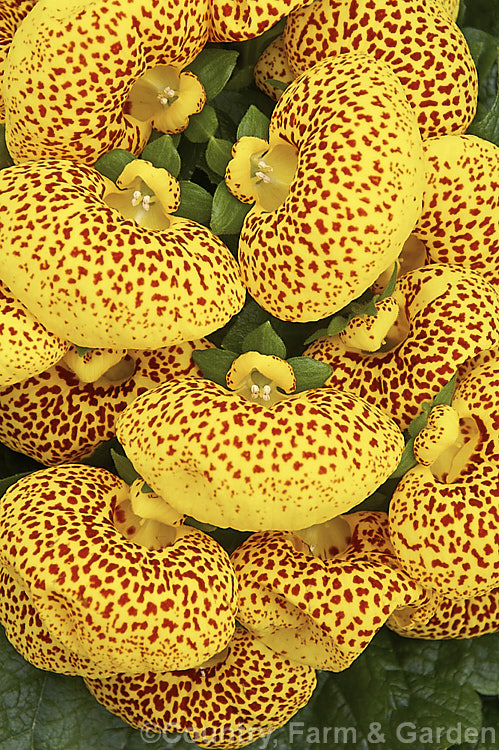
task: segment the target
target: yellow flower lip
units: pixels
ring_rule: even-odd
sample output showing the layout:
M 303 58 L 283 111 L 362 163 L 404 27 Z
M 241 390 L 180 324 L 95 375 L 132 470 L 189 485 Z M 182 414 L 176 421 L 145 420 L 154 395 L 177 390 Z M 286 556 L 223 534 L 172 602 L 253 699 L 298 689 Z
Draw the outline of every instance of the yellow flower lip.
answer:
M 166 229 L 151 229 L 123 216 L 105 203 L 111 182 L 91 168 L 64 160 L 43 160 L 1 170 L 0 185 L 4 199 L 3 222 L 1 228 L 3 278 L 11 291 L 43 325 L 56 335 L 81 347 L 124 349 L 155 349 L 198 338 L 220 328 L 243 307 L 245 294 L 239 267 L 229 250 L 210 230 L 188 219 L 170 217 Z M 166 212 L 176 205 L 179 184 L 166 172 L 138 159 L 125 168 L 121 185 L 143 176 L 159 201 L 145 215 L 163 202 Z M 17 243 L 11 243 L 8 218 L 15 215 Z M 29 196 L 19 208 L 20 191 Z M 120 195 L 133 209 L 132 196 Z
M 280 394 L 277 404 L 272 401 L 275 387 L 271 384 L 269 401 L 265 401 L 265 383 L 253 383 L 261 386 L 261 398 L 253 400 L 250 385 L 244 381 L 256 365 L 279 385 L 289 388 L 294 384 L 289 364 L 278 359 L 249 352 L 236 361 L 227 381 L 230 386 L 243 386 L 245 393 L 231 392 L 206 379 L 189 377 L 167 383 L 138 397 L 120 416 L 117 423 L 117 436 L 134 467 L 154 491 L 180 512 L 207 523 L 243 530 L 302 528 L 305 517 L 310 524 L 322 522 L 349 509 L 373 492 L 397 467 L 403 448 L 403 437 L 393 421 L 378 409 L 369 406 L 364 400 L 330 388 L 318 388 L 295 395 Z
M 388 344 L 379 351 L 367 353 L 347 349 L 337 336 L 324 337 L 313 342 L 303 354 L 331 365 L 333 372 L 326 383 L 330 386 L 356 393 L 370 402 L 387 411 L 404 430 L 420 412 L 422 402 L 430 401 L 450 379 L 457 368 L 469 360 L 499 344 L 499 306 L 497 294 L 492 286 L 476 272 L 454 266 L 433 264 L 408 273 L 398 280 L 393 296 L 400 308 L 400 316 L 386 336 Z
M 465 38 L 451 16 L 456 6 L 455 0 L 435 0 L 426 6 L 423 18 L 418 0 L 397 0 L 396 11 L 390 0 L 381 0 L 375 4 L 367 0 L 360 0 L 354 6 L 335 0 L 318 0 L 293 12 L 288 17 L 284 31 L 284 42 L 288 64 L 296 77 L 325 59 L 338 57 L 354 47 L 357 53 L 371 55 L 391 68 L 401 82 L 407 99 L 414 111 L 423 139 L 453 133 L 464 133 L 474 116 L 477 103 L 477 75 L 475 65 Z
M 296 377 L 290 364 L 274 355 L 264 355 L 258 352 L 252 351 L 243 354 L 235 359 L 228 372 L 226 378 L 228 388 L 239 392 L 244 391 L 246 396 L 251 400 L 255 400 L 261 397 L 264 403 L 275 403 L 279 398 L 274 389 L 279 388 L 287 394 L 292 393 L 296 388 Z M 261 383 L 257 382 L 259 376 L 251 376 L 256 372 L 264 379 Z
M 415 438 L 414 447 L 414 454 L 417 462 L 423 466 L 431 466 L 441 457 L 443 453 L 456 444 L 458 440 L 460 432 L 459 425 L 459 414 L 453 407 L 443 404 L 434 407 L 431 411 L 428 419 L 427 426 L 423 428 Z
M 267 645 L 283 655 L 315 668 L 337 672 L 347 668 L 367 646 L 374 635 L 393 612 L 409 605 L 419 605 L 427 600 L 427 592 L 400 567 L 388 538 L 388 518 L 385 513 L 359 512 L 341 517 L 348 526 L 350 535 L 338 527 L 334 542 L 340 547 L 337 552 L 322 558 L 312 553 L 299 536 L 280 531 L 261 532 L 251 536 L 230 556 L 240 585 L 238 620 Z
M 50 332 L 28 311 L 24 305 L 13 296 L 4 284 L 0 281 L 0 314 L 1 318 L 0 335 L 0 390 L 18 383 L 31 376 L 37 375 L 60 360 L 66 353 L 70 347 L 69 343 Z
M 440 595 L 453 600 L 485 595 L 498 586 L 497 549 L 493 541 L 499 532 L 497 513 L 499 478 L 499 443 L 497 431 L 497 400 L 496 387 L 499 374 L 499 361 L 493 361 L 474 368 L 458 385 L 451 405 L 459 417 L 463 433 L 462 446 L 443 454 L 432 466 L 416 466 L 405 474 L 396 489 L 390 504 L 390 538 L 401 565 L 414 578 Z M 431 461 L 431 451 L 426 451 Z M 442 417 L 447 421 L 449 414 Z M 427 436 L 424 442 L 431 442 Z
M 225 658 L 214 666 L 183 671 L 142 674 L 133 676 L 119 675 L 104 679 L 86 679 L 87 687 L 98 701 L 133 727 L 143 728 L 145 718 L 160 732 L 187 732 L 192 740 L 203 747 L 232 748 L 242 747 L 285 724 L 308 700 L 316 684 L 315 670 L 284 658 L 239 626 L 228 645 Z M 202 702 L 195 699 L 196 693 L 203 695 Z
M 207 660 L 224 649 L 234 632 L 237 603 L 237 584 L 227 555 L 214 539 L 197 530 L 180 536 L 163 549 L 150 549 L 125 539 L 112 523 L 114 510 L 131 496 L 124 482 L 106 470 L 74 463 L 53 469 L 45 469 L 27 476 L 11 487 L 1 500 L 0 564 L 19 587 L 24 590 L 48 637 L 37 642 L 38 655 L 32 653 L 22 617 L 10 625 L 22 652 L 37 666 L 43 664 L 54 672 L 64 671 L 67 653 L 71 653 L 83 675 L 95 677 L 116 674 L 138 674 L 149 671 L 188 669 Z M 63 647 L 64 653 L 53 647 L 53 639 Z
M 2 415 L 0 422 L 0 441 L 14 450 L 23 453 L 48 466 L 80 460 L 92 454 L 99 445 L 115 436 L 115 420 L 119 413 L 141 393 L 169 380 L 191 374 L 201 376 L 201 372 L 192 359 L 192 351 L 213 347 L 204 339 L 165 348 L 146 351 L 129 350 L 124 360 L 102 373 L 102 369 L 112 362 L 115 354 L 114 350 L 93 350 L 81 358 L 73 348 L 58 363 L 47 370 L 0 391 L 0 408 Z M 100 371 L 102 375 L 98 380 L 93 380 Z M 32 429 L 33 424 L 38 426 L 35 434 Z
M 361 295 L 399 255 L 420 214 L 424 182 L 424 168 L 422 144 L 415 117 L 396 76 L 388 67 L 365 55 L 347 54 L 321 62 L 290 85 L 280 98 L 271 117 L 268 142 L 253 138 L 240 140 L 233 149 L 234 157 L 227 166 L 226 181 L 229 190 L 243 202 L 258 201 L 246 216 L 239 241 L 239 260 L 246 287 L 259 305 L 281 320 L 304 322 L 328 317 Z

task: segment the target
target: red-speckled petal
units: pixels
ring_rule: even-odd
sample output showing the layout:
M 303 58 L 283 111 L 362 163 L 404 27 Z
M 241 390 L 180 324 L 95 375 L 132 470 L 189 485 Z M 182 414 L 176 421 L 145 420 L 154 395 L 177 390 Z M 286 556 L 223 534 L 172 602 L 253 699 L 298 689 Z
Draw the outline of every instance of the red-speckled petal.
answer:
M 131 376 L 115 382 L 104 376 L 96 382 L 84 383 L 62 363 L 55 366 L 36 377 L 32 377 L 0 392 L 0 440 L 14 450 L 19 451 L 46 465 L 54 465 L 70 461 L 75 461 L 89 455 L 102 443 L 115 436 L 115 418 L 142 393 L 168 380 L 189 375 L 202 375 L 190 356 L 195 349 L 206 349 L 212 346 L 206 339 L 152 351 L 130 351 L 128 357 L 134 368 Z
M 223 326 L 243 305 L 245 296 L 238 265 L 226 246 L 206 228 L 190 220 L 172 217 L 168 229 L 148 229 L 108 207 L 103 199 L 109 184 L 96 170 L 67 161 L 46 160 L 3 170 L 0 174 L 0 228 L 2 275 L 14 295 L 53 333 L 84 347 L 153 349 L 196 339 Z
M 349 509 L 373 492 L 395 469 L 403 448 L 403 437 L 393 421 L 361 399 L 329 388 L 322 388 L 283 398 L 269 408 L 255 403 L 212 382 L 198 378 L 187 377 L 161 386 L 140 396 L 118 419 L 117 435 L 132 463 L 154 491 L 178 510 L 208 523 L 245 530 L 272 528 L 297 528 L 321 522 Z
M 317 668 L 335 671 L 346 669 L 367 646 L 375 634 L 395 609 L 414 604 L 423 604 L 427 599 L 427 593 L 400 568 L 388 538 L 388 518 L 386 514 L 361 512 L 345 516 L 353 532 L 347 549 L 328 559 L 321 559 L 313 555 L 298 537 L 282 532 L 265 532 L 252 535 L 233 554 L 231 558 L 240 586 L 238 621 L 268 645 L 284 655 Z
M 370 0 L 318 0 L 306 7 L 291 14 L 284 31 L 285 44 L 289 65 L 297 75 L 326 58 L 353 52 L 367 54 L 390 66 L 401 82 L 408 100 L 413 108 L 423 138 L 452 133 L 463 133 L 474 116 L 477 100 L 477 73 L 465 38 L 448 13 L 436 0 L 379 0 L 375 3 Z
M 307 0 L 252 0 L 211 0 L 210 33 L 209 40 L 215 42 L 222 42 L 241 41 L 253 38 L 262 34 L 291 12 L 303 6 Z
M 409 273 L 399 279 L 394 295 L 408 320 L 401 320 L 399 330 L 394 332 L 394 342 L 390 350 L 365 355 L 359 352 L 346 350 L 337 337 L 322 338 L 310 345 L 304 354 L 318 359 L 331 365 L 334 369 L 327 385 L 356 393 L 389 413 L 404 430 L 421 411 L 423 401 L 431 401 L 437 393 L 451 378 L 458 367 L 481 352 L 497 346 L 499 338 L 499 315 L 498 298 L 494 288 L 477 273 L 454 266 L 435 265 L 425 267 Z
M 2 83 L 5 61 L 15 32 L 22 20 L 36 3 L 38 0 L 3 0 L 0 10 L 0 84 Z M 0 85 L 0 121 L 5 120 L 5 111 L 3 97 L 2 86 Z
M 222 662 L 211 667 L 174 673 L 146 674 L 131 677 L 119 675 L 106 679 L 87 679 L 86 684 L 94 696 L 108 709 L 136 728 L 147 729 L 151 732 L 187 732 L 193 741 L 202 747 L 237 748 L 266 735 L 284 724 L 309 700 L 316 683 L 315 671 L 307 666 L 289 661 L 276 653 L 241 628 L 237 628 L 233 639 L 228 646 L 228 654 Z
M 24 589 L 53 637 L 81 658 L 90 660 L 94 674 L 137 674 L 149 670 L 188 669 L 212 657 L 226 646 L 234 632 L 237 603 L 236 581 L 227 554 L 211 537 L 194 529 L 161 550 L 152 550 L 127 541 L 114 527 L 112 518 L 115 507 L 129 497 L 129 488 L 123 481 L 105 470 L 81 465 L 67 465 L 54 469 L 45 469 L 25 477 L 7 490 L 0 505 L 0 564 Z M 58 671 L 57 659 L 51 669 Z
M 426 159 L 427 185 L 423 199 L 423 212 L 414 229 L 414 234 L 425 243 L 429 258 L 432 262 L 456 264 L 470 268 L 480 273 L 493 285 L 499 288 L 499 146 L 472 135 L 457 135 L 427 140 L 424 144 Z
M 269 144 L 286 141 L 298 150 L 298 165 L 287 196 L 277 208 L 267 211 L 257 204 L 246 217 L 239 241 L 239 257 L 244 280 L 251 294 L 262 307 L 280 319 L 303 322 L 327 317 L 363 293 L 398 256 L 420 213 L 424 178 L 421 140 L 413 113 L 397 78 L 387 66 L 363 55 L 345 55 L 320 63 L 289 86 L 278 102 L 271 119 Z
M 295 76 L 289 67 L 286 55 L 283 36 L 281 35 L 271 42 L 261 55 L 254 67 L 254 77 L 256 85 L 265 93 L 274 100 L 278 100 L 282 93 L 282 89 L 276 87 L 267 81 L 272 80 L 279 81 L 286 86 L 293 81 Z
M 60 4 L 48 0 L 39 0 L 26 22 L 21 25 L 12 44 L 5 68 L 6 100 L 6 135 L 9 151 L 16 162 L 50 156 L 77 159 L 91 165 L 102 155 L 113 148 L 123 148 L 139 154 L 149 138 L 151 126 L 125 116 L 125 104 L 133 83 L 154 65 L 173 65 L 180 69 L 194 59 L 206 43 L 208 34 L 208 3 L 204 0 L 169 0 L 159 3 L 154 0 L 124 1 Z
M 405 474 L 394 493 L 390 506 L 390 537 L 400 563 L 409 574 L 441 595 L 453 600 L 484 595 L 499 585 L 499 560 L 497 552 L 499 545 L 499 435 L 498 425 L 499 405 L 499 362 L 495 361 L 474 369 L 459 385 L 453 398 L 452 405 L 459 415 L 463 426 L 463 445 L 459 452 L 449 458 L 447 472 L 435 477 L 429 467 L 416 467 Z

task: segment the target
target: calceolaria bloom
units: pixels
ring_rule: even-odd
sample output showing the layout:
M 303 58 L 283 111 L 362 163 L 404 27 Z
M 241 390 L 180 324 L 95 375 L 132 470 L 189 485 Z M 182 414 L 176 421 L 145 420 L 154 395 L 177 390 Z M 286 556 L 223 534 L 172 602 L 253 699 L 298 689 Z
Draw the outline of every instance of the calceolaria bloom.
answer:
M 289 86 L 280 99 L 271 118 L 268 141 L 246 137 L 236 143 L 226 174 L 227 187 L 242 201 L 256 203 L 245 219 L 239 242 L 239 259 L 245 284 L 259 305 L 279 318 L 292 321 L 309 321 L 327 317 L 361 295 L 398 257 L 420 214 L 424 180 L 422 143 L 414 116 L 396 75 L 386 66 L 364 55 L 343 55 L 320 63 Z
M 138 397 L 117 420 L 117 436 L 137 471 L 157 494 L 179 511 L 208 523 L 245 530 L 302 528 L 305 517 L 309 523 L 320 523 L 352 507 L 372 493 L 393 472 L 404 448 L 402 435 L 391 419 L 361 398 L 330 388 L 320 388 L 293 394 L 296 384 L 291 364 L 273 356 L 248 352 L 235 360 L 227 376 L 227 384 L 231 391 L 203 378 L 187 377 L 167 383 Z
M 238 265 L 228 249 L 210 230 L 190 220 L 170 215 L 178 208 L 180 193 L 179 183 L 165 169 L 156 169 L 145 160 L 134 160 L 127 165 L 118 179 L 118 187 L 91 168 L 68 161 L 46 160 L 2 170 L 0 174 L 0 226 L 2 274 L 11 291 L 48 330 L 78 346 L 95 348 L 154 349 L 198 338 L 224 325 L 244 304 L 244 292 Z

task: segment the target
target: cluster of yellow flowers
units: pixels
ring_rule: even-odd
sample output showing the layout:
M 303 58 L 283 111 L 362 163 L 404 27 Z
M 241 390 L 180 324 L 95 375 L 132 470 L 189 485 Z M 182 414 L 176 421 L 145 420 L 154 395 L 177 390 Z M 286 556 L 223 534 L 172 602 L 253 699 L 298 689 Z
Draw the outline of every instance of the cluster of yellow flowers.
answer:
M 202 746 L 240 747 L 284 724 L 311 697 L 318 670 L 347 669 L 384 624 L 408 638 L 464 638 L 499 629 L 499 357 L 498 147 L 465 132 L 475 113 L 478 80 L 468 47 L 455 22 L 457 3 L 450 0 L 279 0 L 8 0 L 0 10 L 1 109 L 12 166 L 0 171 L 0 440 L 49 467 L 19 479 L 0 500 L 0 619 L 17 650 L 38 668 L 82 676 L 96 698 L 134 727 L 187 732 Z M 287 16 L 284 32 L 265 49 L 255 68 L 255 82 L 276 103 L 267 140 L 246 135 L 235 143 L 224 179 L 232 195 L 251 206 L 240 234 L 238 261 L 213 231 L 177 214 L 181 185 L 172 175 L 142 159 L 132 159 L 114 183 L 94 168 L 99 158 L 117 148 L 140 156 L 153 130 L 179 134 L 205 105 L 205 90 L 196 76 L 185 69 L 209 43 L 238 42 L 259 36 Z M 324 362 L 320 382 L 301 381 L 303 361 L 248 345 L 238 352 L 218 351 L 225 364 L 221 383 L 203 377 L 203 356 L 216 350 L 206 337 L 223 327 L 242 309 L 247 290 L 262 309 L 284 322 L 328 321 L 304 352 L 306 363 Z M 133 473 L 128 482 L 103 469 L 75 463 L 117 435 Z M 387 512 L 356 508 L 392 476 L 400 477 Z M 205 524 L 248 532 L 230 558 Z

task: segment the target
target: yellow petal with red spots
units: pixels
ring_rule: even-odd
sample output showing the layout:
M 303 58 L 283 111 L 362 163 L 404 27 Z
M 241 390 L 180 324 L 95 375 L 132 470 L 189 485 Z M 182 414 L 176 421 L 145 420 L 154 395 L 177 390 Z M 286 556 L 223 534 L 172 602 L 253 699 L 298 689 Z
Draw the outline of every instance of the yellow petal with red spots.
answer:
M 242 628 L 237 628 L 227 650 L 213 666 L 172 673 L 148 673 L 134 676 L 118 675 L 105 679 L 86 679 L 87 686 L 97 700 L 132 726 L 140 729 L 147 725 L 155 732 L 187 732 L 191 740 L 201 747 L 238 748 L 267 735 L 287 722 L 309 699 L 316 685 L 315 670 L 282 657 Z
M 425 179 L 421 140 L 414 115 L 396 76 L 388 67 L 366 56 L 344 55 L 320 63 L 293 83 L 280 98 L 271 118 L 268 154 L 255 153 L 244 171 L 239 167 L 236 194 L 254 195 L 257 203 L 245 218 L 239 242 L 239 258 L 244 280 L 251 294 L 262 307 L 280 319 L 295 321 L 309 321 L 327 317 L 361 295 L 398 256 L 420 214 Z M 236 166 L 229 162 L 227 186 L 232 190 L 232 171 Z M 296 153 L 294 165 L 290 171 L 291 152 Z M 244 175 L 252 177 L 248 183 L 241 182 Z
M 5 60 L 9 51 L 15 31 L 23 19 L 35 4 L 37 0 L 3 0 L 0 10 L 0 84 L 2 83 Z M 3 121 L 5 117 L 5 112 L 3 99 L 2 86 L 0 85 L 0 121 Z
M 477 102 L 477 74 L 471 54 L 463 34 L 440 3 L 435 0 L 380 0 L 375 3 L 370 0 L 318 0 L 291 14 L 284 30 L 285 45 L 289 66 L 297 75 L 325 59 L 352 52 L 367 54 L 389 66 L 398 77 L 416 116 L 421 133 L 424 138 L 452 133 L 463 133 L 473 118 Z M 448 4 L 453 0 L 444 0 Z
M 230 556 L 240 585 L 238 621 L 269 646 L 283 655 L 313 667 L 337 672 L 349 667 L 368 645 L 376 633 L 396 609 L 426 602 L 427 594 L 420 585 L 400 568 L 388 538 L 388 519 L 386 514 L 361 512 L 342 517 L 351 528 L 351 536 L 344 549 L 323 559 L 313 554 L 298 536 L 282 532 L 265 532 L 252 535 Z
M 90 168 L 67 161 L 45 160 L 2 170 L 0 177 L 0 230 L 2 274 L 11 291 L 48 330 L 79 346 L 102 348 L 158 348 L 198 338 L 221 327 L 242 308 L 245 296 L 238 265 L 226 246 L 206 228 L 190 220 L 162 215 L 168 223 L 164 229 L 149 229 L 106 205 L 105 198 L 109 191 L 109 181 Z M 130 207 L 148 215 L 156 199 L 147 185 L 148 192 L 130 195 Z M 139 169 L 149 172 L 153 169 L 144 162 L 142 166 L 133 164 L 129 169 Z
M 256 85 L 265 93 L 274 100 L 278 100 L 282 93 L 282 89 L 273 85 L 270 81 L 278 81 L 287 86 L 293 81 L 295 76 L 289 67 L 285 49 L 283 36 L 281 35 L 272 41 L 270 45 L 265 49 L 255 65 L 254 70 L 254 77 Z
M 267 407 L 263 399 L 255 402 L 205 379 L 188 377 L 162 385 L 140 397 L 118 418 L 117 435 L 134 467 L 154 491 L 180 512 L 217 526 L 248 530 L 272 528 L 302 528 L 305 523 L 319 523 L 351 508 L 374 491 L 391 473 L 398 463 L 403 447 L 402 435 L 392 420 L 357 397 L 328 388 L 321 388 L 286 397 Z
M 308 0 L 272 0 L 272 2 L 259 0 L 211 0 L 210 5 L 211 10 L 210 23 L 210 42 L 227 42 L 247 40 L 261 35 L 294 10 L 303 6 Z
M 124 482 L 106 470 L 82 465 L 67 465 L 53 469 L 44 469 L 21 479 L 5 493 L 0 508 L 0 564 L 11 578 L 24 589 L 46 629 L 54 639 L 82 660 L 82 672 L 94 676 L 119 673 L 138 674 L 149 670 L 163 671 L 166 665 L 173 670 L 191 668 L 219 653 L 233 636 L 237 606 L 236 580 L 226 552 L 209 536 L 193 528 L 184 533 L 182 526 L 175 541 L 159 550 L 147 548 L 129 541 L 119 533 L 112 522 L 113 510 L 129 497 L 129 488 Z M 51 671 L 60 671 L 56 650 Z M 17 628 L 24 627 L 21 617 Z

